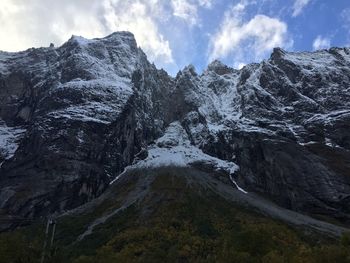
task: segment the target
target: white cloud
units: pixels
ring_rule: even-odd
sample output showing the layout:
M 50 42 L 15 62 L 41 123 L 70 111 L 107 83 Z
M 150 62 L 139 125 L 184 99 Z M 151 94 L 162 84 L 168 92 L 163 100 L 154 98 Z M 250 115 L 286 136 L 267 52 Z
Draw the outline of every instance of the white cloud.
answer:
M 212 0 L 198 0 L 199 5 L 204 7 L 207 8 L 211 8 L 213 3 L 212 4 Z
M 312 0 L 295 0 L 293 7 L 293 11 L 292 16 L 295 17 L 301 14 L 303 10 L 311 1 Z
M 157 4 L 157 0 L 150 1 L 149 4 L 144 3 L 140 1 L 120 0 L 104 0 L 104 13 L 103 15 L 105 19 L 107 28 L 113 31 L 124 31 L 122 30 L 133 32 L 138 43 L 143 49 L 152 61 L 161 61 L 164 63 L 173 63 L 172 53 L 169 42 L 165 40 L 162 34 L 160 34 L 156 23 L 153 17 L 149 15 L 152 11 L 151 7 Z
M 325 49 L 329 48 L 331 46 L 331 42 L 330 38 L 324 37 L 323 37 L 319 35 L 313 42 L 313 48 L 314 50 Z
M 180 18 L 186 22 L 191 26 L 198 25 L 200 24 L 200 20 L 198 14 L 198 9 L 201 7 L 208 8 L 208 9 L 212 7 L 212 0 L 171 0 L 171 5 L 173 9 L 173 15 L 176 17 Z
M 198 20 L 197 7 L 198 6 L 192 3 L 187 0 L 172 0 L 171 2 L 173 10 L 173 15 L 180 18 L 193 25 L 197 24 Z
M 173 62 L 172 51 L 168 42 L 160 32 L 158 26 L 157 21 L 163 13 L 161 7 L 160 0 L 93 0 L 89 1 L 83 0 L 33 0 L 29 1 L 25 0 L 1 0 L 0 19 L 0 50 L 15 51 L 22 50 L 34 46 L 48 46 L 50 42 L 60 45 L 72 35 L 81 35 L 88 38 L 102 37 L 115 31 L 122 30 L 128 30 L 133 32 L 138 43 L 143 49 L 150 59 L 150 60 L 162 65 Z
M 245 10 L 247 5 L 246 3 L 242 1 L 234 6 L 226 13 L 219 29 L 211 38 L 209 53 L 209 61 L 220 58 L 226 58 L 231 55 L 235 61 L 235 66 L 237 67 L 251 60 L 260 60 L 275 47 L 287 47 L 291 46 L 291 42 L 287 36 L 287 25 L 278 19 L 269 17 L 265 15 L 257 15 L 248 21 L 244 21 Z
M 92 3 L 88 4 L 81 0 L 75 1 L 75 6 L 69 3 L 73 1 L 62 0 L 67 4 L 61 4 L 51 0 L 46 1 L 34 0 L 30 1 L 30 5 L 26 0 L 2 0 L 0 12 L 0 21 L 1 25 L 0 30 L 0 49 L 13 51 L 23 49 L 34 46 L 46 46 L 51 42 L 58 44 L 67 39 L 71 36 L 73 31 L 76 34 L 82 34 L 88 37 L 100 36 L 103 31 L 103 26 L 95 19 L 93 10 L 96 6 Z

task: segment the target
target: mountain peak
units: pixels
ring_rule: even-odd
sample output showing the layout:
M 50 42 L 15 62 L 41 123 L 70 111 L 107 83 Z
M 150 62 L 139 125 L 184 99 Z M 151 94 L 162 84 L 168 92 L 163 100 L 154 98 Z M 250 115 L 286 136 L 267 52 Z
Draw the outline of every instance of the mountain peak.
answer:
M 189 65 L 183 68 L 183 70 L 181 70 L 178 74 L 178 75 L 181 74 L 179 75 L 184 74 L 189 74 L 193 76 L 197 76 L 198 75 L 194 66 L 195 65 L 190 64 Z
M 76 35 L 72 35 L 70 39 L 69 38 L 68 42 L 76 43 L 80 45 L 85 45 L 91 42 L 93 40 L 90 40 L 81 36 Z
M 118 43 L 125 43 L 131 47 L 136 49 L 137 47 L 137 43 L 134 34 L 130 33 L 132 32 L 124 31 L 117 31 L 119 32 L 114 32 L 107 36 L 101 39 L 101 40 Z
M 215 60 L 209 64 L 207 69 L 208 71 L 212 71 L 219 75 L 223 75 L 228 73 L 232 73 L 234 70 L 235 69 L 231 68 L 224 64 L 220 61 L 216 59 L 217 60 Z
M 135 39 L 135 38 L 134 34 L 128 31 L 116 31 L 110 34 L 103 38 L 105 38 L 105 39 L 109 38 L 122 37 L 133 39 Z
M 137 48 L 137 44 L 136 40 L 134 36 L 131 32 L 125 31 L 117 31 L 119 32 L 114 32 L 107 36 L 102 38 L 96 38 L 90 39 L 80 36 L 76 35 L 72 35 L 70 39 L 66 42 L 72 44 L 76 44 L 80 46 L 85 46 L 96 41 L 102 41 L 106 43 L 109 43 L 113 45 L 124 45 L 124 44 L 132 48 L 132 49 L 136 49 Z
M 275 47 L 273 50 L 273 51 L 270 58 L 273 60 L 280 59 L 286 54 L 286 51 L 279 47 Z

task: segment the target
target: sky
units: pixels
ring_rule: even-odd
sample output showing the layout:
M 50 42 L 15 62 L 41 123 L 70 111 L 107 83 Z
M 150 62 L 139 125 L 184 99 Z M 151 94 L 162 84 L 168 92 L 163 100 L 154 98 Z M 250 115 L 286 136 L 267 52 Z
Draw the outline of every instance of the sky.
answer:
M 155 63 L 158 68 L 163 68 L 173 75 L 189 64 L 193 64 L 198 72 L 203 71 L 211 61 L 217 59 L 234 68 L 240 68 L 246 64 L 260 61 L 269 57 L 274 46 L 290 51 L 309 51 L 337 46 L 350 46 L 350 0 L 206 0 L 16 0 L 0 0 L 0 50 L 9 51 L 18 51 L 33 47 L 49 46 L 50 42 L 59 47 L 74 34 L 88 38 L 97 38 L 106 36 L 115 31 L 129 31 L 133 33 L 139 46 L 143 49 L 150 61 Z

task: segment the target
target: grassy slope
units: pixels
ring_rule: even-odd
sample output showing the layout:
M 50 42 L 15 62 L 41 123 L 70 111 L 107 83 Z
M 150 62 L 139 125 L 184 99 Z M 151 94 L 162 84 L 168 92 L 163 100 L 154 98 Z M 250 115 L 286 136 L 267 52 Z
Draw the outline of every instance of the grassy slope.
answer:
M 47 262 L 101 263 L 116 262 L 316 262 L 350 262 L 350 239 L 344 236 L 341 241 L 330 239 L 315 233 L 293 228 L 283 223 L 263 216 L 245 208 L 239 207 L 201 186 L 189 182 L 185 177 L 189 170 L 169 168 L 151 172 L 136 172 L 133 176 L 149 176 L 152 172 L 157 174 L 151 182 L 147 195 L 139 202 L 131 205 L 126 209 L 96 227 L 91 235 L 86 236 L 81 242 L 75 242 L 77 236 L 81 234 L 92 221 L 106 212 L 118 208 L 128 191 L 124 190 L 135 187 L 133 181 L 123 185 L 124 192 L 112 193 L 95 207 L 87 209 L 85 212 L 64 217 L 58 220 L 55 247 L 51 249 L 53 256 L 47 256 Z M 44 231 L 42 223 L 10 233 L 0 235 L 0 262 L 39 262 L 43 235 L 35 235 Z

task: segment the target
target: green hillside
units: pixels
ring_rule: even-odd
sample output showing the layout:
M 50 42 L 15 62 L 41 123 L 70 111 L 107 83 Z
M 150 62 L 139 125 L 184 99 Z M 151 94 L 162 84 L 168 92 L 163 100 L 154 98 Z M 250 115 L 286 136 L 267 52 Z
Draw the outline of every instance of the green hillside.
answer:
M 130 173 L 127 180 L 115 186 L 93 206 L 88 206 L 80 211 L 57 219 L 57 227 L 53 246 L 46 251 L 45 262 L 101 263 L 116 262 L 263 262 L 273 263 L 278 262 L 350 262 L 350 236 L 345 234 L 339 239 L 305 229 L 295 227 L 262 215 L 256 211 L 227 200 L 210 189 L 191 180 L 191 173 L 200 173 L 195 170 L 175 168 L 164 168 L 150 171 L 134 171 Z M 40 262 L 44 238 L 45 224 L 41 222 L 21 228 L 13 232 L 0 234 L 0 262 L 9 263 L 13 262 L 22 263 Z M 79 236 L 97 219 L 118 209 L 133 189 L 138 187 L 136 178 L 150 177 L 148 188 L 142 198 L 109 217 L 102 223 L 96 225 L 90 234 L 79 240 Z

